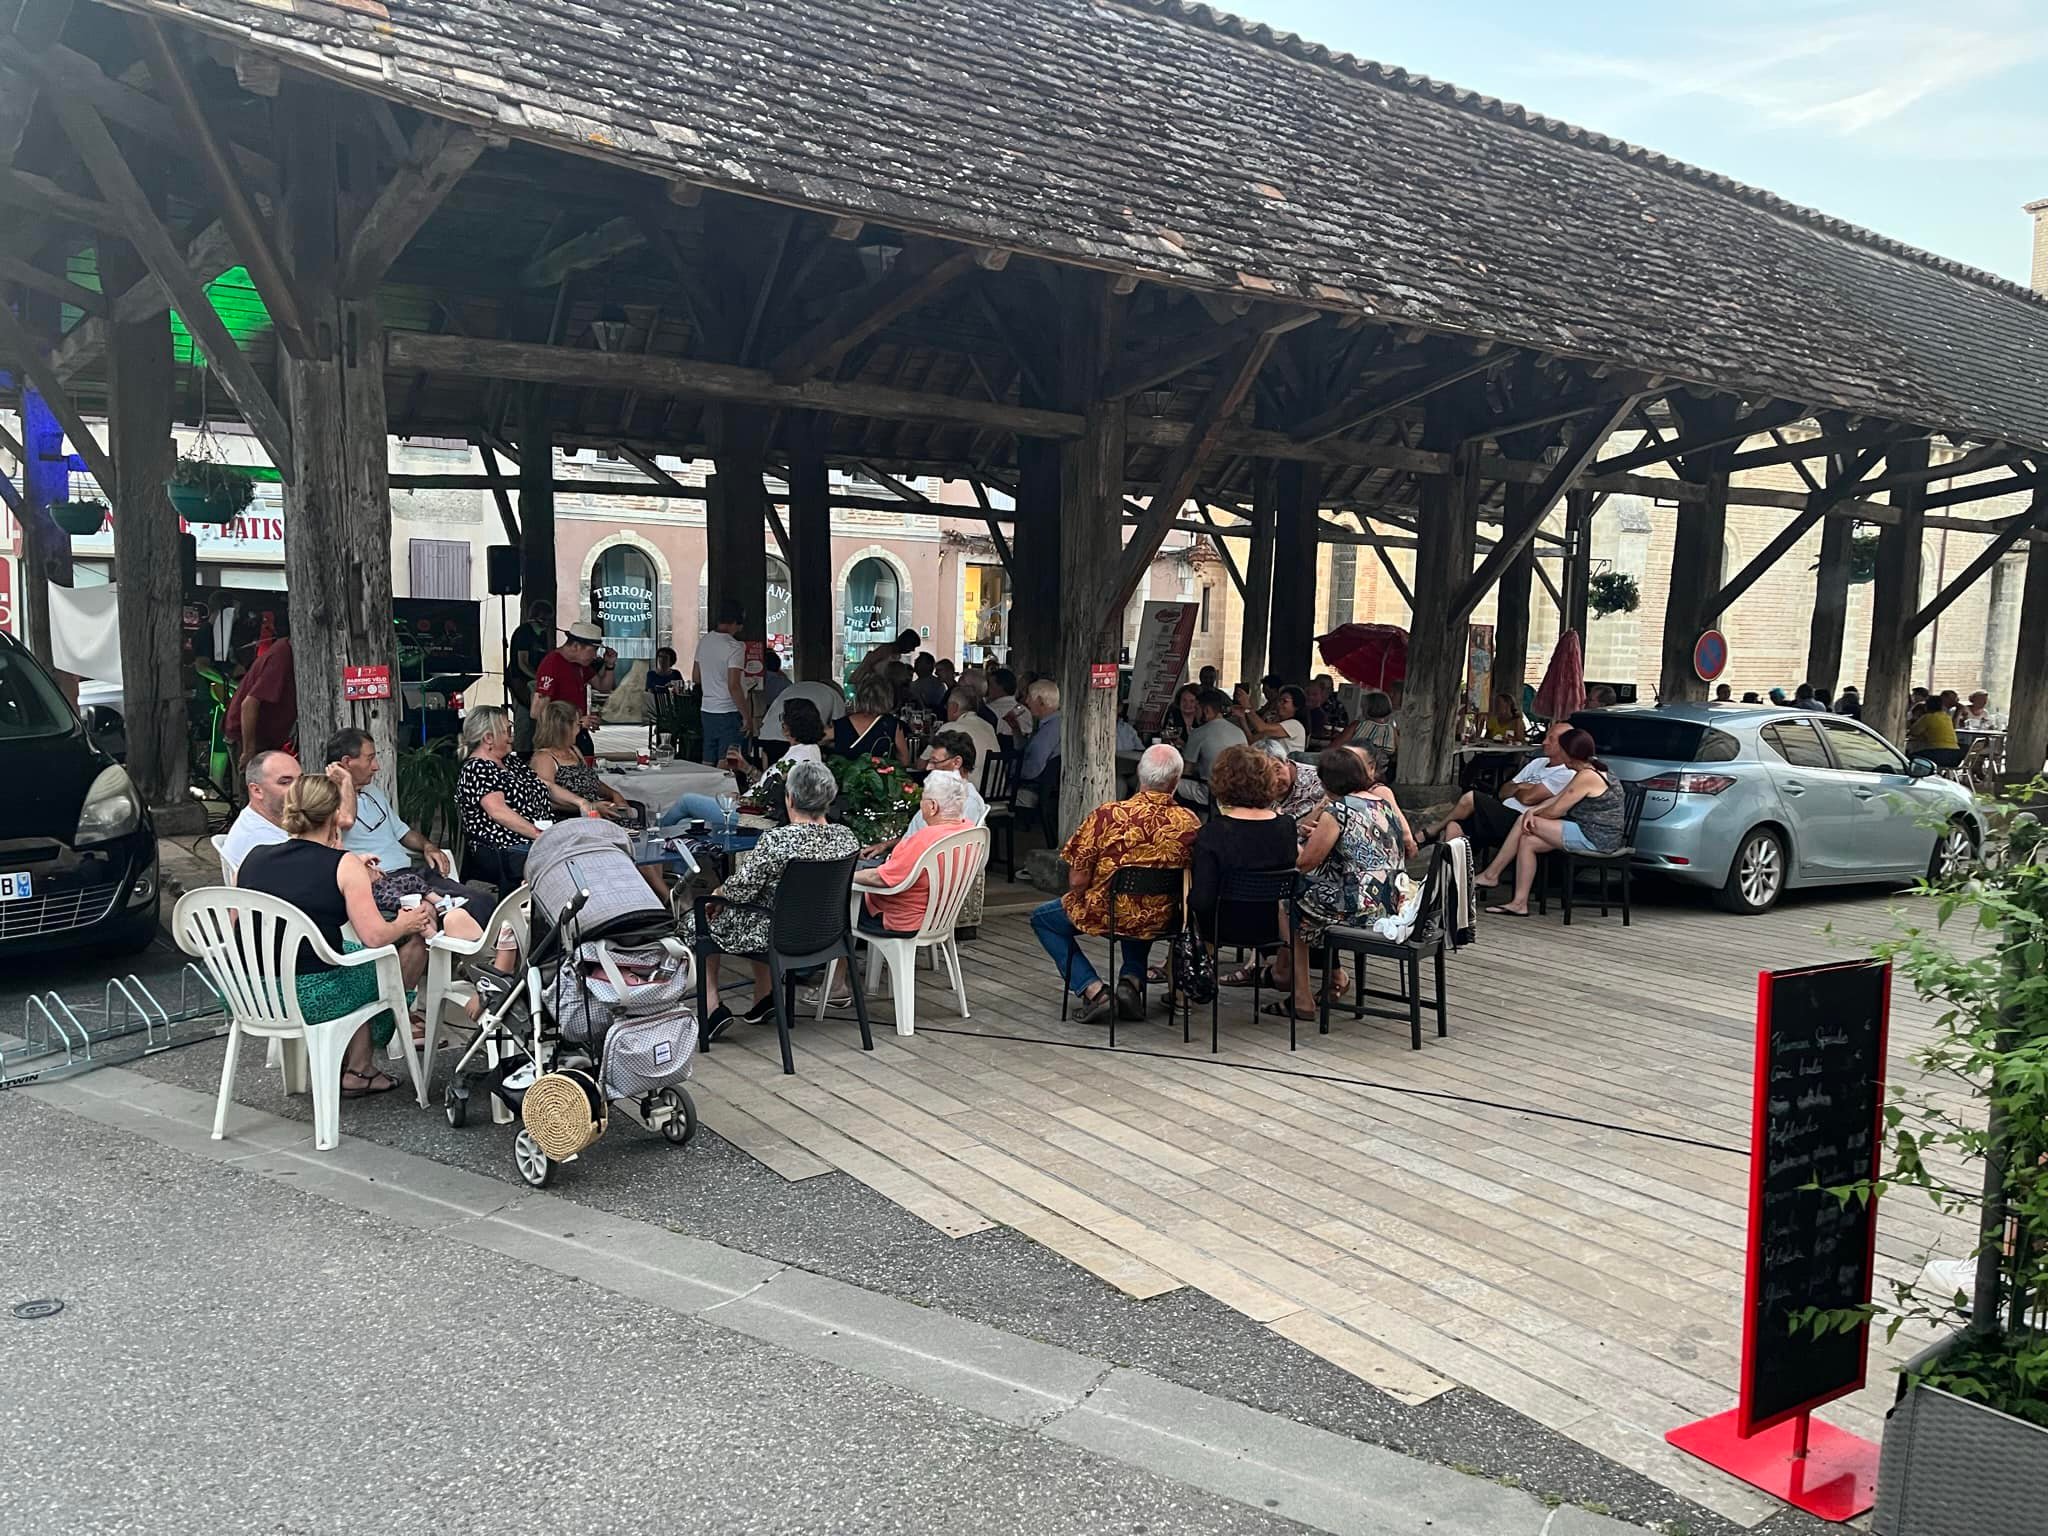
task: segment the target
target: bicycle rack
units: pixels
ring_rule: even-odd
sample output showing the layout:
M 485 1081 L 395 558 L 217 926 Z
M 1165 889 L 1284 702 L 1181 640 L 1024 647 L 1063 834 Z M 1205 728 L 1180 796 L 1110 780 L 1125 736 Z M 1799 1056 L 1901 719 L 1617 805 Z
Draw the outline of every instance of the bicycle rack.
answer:
M 209 978 L 196 965 L 187 963 L 178 974 L 177 1009 L 169 1010 L 148 984 L 133 972 L 107 980 L 97 1009 L 82 1003 L 76 1008 L 55 990 L 29 996 L 24 1002 L 18 1047 L 0 1050 L 0 1089 L 151 1055 L 202 1035 L 220 1033 L 225 1025 L 225 1007 Z M 210 1022 L 204 1029 L 182 1030 L 181 1026 Z

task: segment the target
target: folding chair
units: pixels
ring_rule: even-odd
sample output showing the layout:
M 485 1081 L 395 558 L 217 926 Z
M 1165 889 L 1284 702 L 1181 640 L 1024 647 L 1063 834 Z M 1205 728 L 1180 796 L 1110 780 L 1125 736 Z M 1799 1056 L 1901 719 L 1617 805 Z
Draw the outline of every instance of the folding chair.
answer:
M 1609 853 L 1584 853 L 1562 848 L 1545 855 L 1559 879 L 1564 926 L 1572 925 L 1574 889 L 1581 869 L 1592 869 L 1600 873 L 1600 913 L 1605 918 L 1610 913 L 1610 877 L 1618 877 L 1619 897 L 1624 928 L 1631 925 L 1632 869 L 1635 841 L 1644 809 L 1647 792 L 1641 783 L 1623 783 L 1624 819 L 1621 847 Z M 1537 882 L 1538 913 L 1547 914 L 1548 871 Z
M 1263 952 L 1280 948 L 1286 942 L 1278 920 L 1278 908 L 1285 904 L 1291 921 L 1298 921 L 1299 872 L 1291 866 L 1281 869 L 1259 871 L 1225 870 L 1219 886 L 1216 929 L 1212 937 L 1212 946 L 1219 951 L 1226 945 L 1250 948 L 1254 970 L 1252 1009 L 1257 1019 L 1264 972 Z M 1266 931 L 1228 931 L 1225 915 L 1235 915 L 1233 906 L 1270 904 L 1274 910 L 1271 928 Z M 1220 983 L 1212 1000 L 1212 1055 L 1220 1050 L 1219 1008 L 1222 989 Z M 1294 1049 L 1295 1025 L 1290 1007 L 1290 1050 Z M 1184 1041 L 1189 1037 L 1184 1025 Z

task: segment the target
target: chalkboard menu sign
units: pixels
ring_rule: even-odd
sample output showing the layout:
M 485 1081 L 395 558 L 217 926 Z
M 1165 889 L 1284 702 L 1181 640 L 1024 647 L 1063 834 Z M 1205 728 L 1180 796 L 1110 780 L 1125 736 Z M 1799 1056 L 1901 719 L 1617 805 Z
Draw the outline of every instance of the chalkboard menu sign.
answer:
M 1838 1199 L 1825 1190 L 1875 1177 L 1880 1168 L 1891 974 L 1888 964 L 1865 962 L 1760 974 L 1749 1237 L 1738 1433 L 1746 1437 L 1862 1387 L 1866 1378 L 1868 1328 L 1815 1338 L 1810 1329 L 1793 1332 L 1790 1320 L 1805 1308 L 1832 1309 L 1864 1305 L 1872 1295 L 1876 1206 Z

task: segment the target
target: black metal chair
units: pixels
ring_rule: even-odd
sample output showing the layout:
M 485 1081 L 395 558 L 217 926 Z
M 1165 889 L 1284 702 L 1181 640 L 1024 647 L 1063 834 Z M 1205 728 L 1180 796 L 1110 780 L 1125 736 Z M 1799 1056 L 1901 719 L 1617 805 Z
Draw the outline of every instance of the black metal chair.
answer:
M 1012 884 L 1016 879 L 1015 835 L 1017 814 L 1014 802 L 1014 779 L 1017 756 L 1010 752 L 1002 752 L 991 759 L 982 770 L 981 793 L 989 808 L 985 822 L 990 834 L 990 868 L 1002 863 Z
M 1251 950 L 1254 973 L 1252 1008 L 1255 1019 L 1258 1015 L 1265 968 L 1263 952 L 1280 948 L 1286 942 L 1278 921 L 1279 908 L 1285 904 L 1291 922 L 1298 922 L 1299 872 L 1293 866 L 1271 870 L 1224 870 L 1219 886 L 1215 931 L 1207 937 L 1218 952 L 1227 944 Z M 1236 930 L 1224 919 L 1238 915 L 1245 906 L 1271 907 L 1272 917 L 1270 928 Z M 1221 984 L 1212 1000 L 1212 1055 L 1220 1050 L 1219 1012 Z M 1290 1050 L 1295 1048 L 1296 1022 L 1290 1005 Z M 1184 1042 L 1188 1039 L 1188 1026 L 1184 1025 Z
M 1122 938 L 1118 925 L 1119 898 L 1170 897 L 1171 910 L 1165 927 L 1157 937 L 1168 941 L 1184 927 L 1185 870 L 1176 867 L 1126 866 L 1113 872 L 1108 891 L 1108 962 L 1104 975 L 1114 1000 L 1119 945 Z M 1063 978 L 1062 1021 L 1067 1020 L 1072 994 L 1071 967 Z M 1108 1043 L 1115 1046 L 1117 1014 L 1115 1006 L 1111 1006 Z M 1168 977 L 1169 1018 L 1173 1012 L 1176 993 L 1170 965 Z M 1147 1000 L 1147 977 L 1141 971 L 1138 982 L 1141 1001 Z
M 1586 853 L 1560 848 L 1545 855 L 1549 868 L 1537 882 L 1538 911 L 1547 915 L 1549 874 L 1555 873 L 1559 883 L 1564 926 L 1572 925 L 1574 891 L 1580 871 L 1591 869 L 1600 875 L 1599 907 L 1603 918 L 1610 914 L 1610 879 L 1617 879 L 1623 926 L 1632 926 L 1632 860 L 1647 793 L 1642 783 L 1623 783 L 1624 817 L 1621 847 L 1609 853 Z
M 1331 990 L 1326 984 L 1338 954 L 1352 956 L 1355 970 L 1353 1017 L 1405 1018 L 1410 1026 L 1412 1050 L 1422 1046 L 1422 1012 L 1426 1006 L 1434 1011 L 1438 1037 L 1447 1036 L 1445 954 L 1451 925 L 1447 911 L 1452 853 L 1446 844 L 1432 845 L 1416 923 L 1407 940 L 1388 939 L 1371 929 L 1337 924 L 1325 930 L 1321 945 L 1321 965 L 1326 981 L 1320 1004 L 1319 1033 L 1328 1034 Z M 1399 991 L 1372 990 L 1366 986 L 1366 965 L 1370 958 L 1393 959 L 1401 976 Z M 1421 990 L 1421 963 L 1426 956 L 1434 961 L 1434 996 L 1425 999 Z M 1402 1012 L 1367 1006 L 1367 999 L 1402 1005 Z
M 726 952 L 715 940 L 707 908 L 716 899 L 729 909 L 765 912 L 769 917 L 769 946 L 764 958 L 769 966 L 783 1072 L 794 1075 L 791 1035 L 798 972 L 828 968 L 833 961 L 844 961 L 864 1050 L 873 1051 L 873 1040 L 860 979 L 854 963 L 851 891 L 858 855 L 832 860 L 791 860 L 776 883 L 774 905 L 726 901 L 700 892 L 693 903 L 696 917 L 692 952 L 698 957 L 697 1000 L 700 1021 L 707 1019 L 707 966 Z M 706 1034 L 700 1045 L 708 1055 L 713 1045 Z

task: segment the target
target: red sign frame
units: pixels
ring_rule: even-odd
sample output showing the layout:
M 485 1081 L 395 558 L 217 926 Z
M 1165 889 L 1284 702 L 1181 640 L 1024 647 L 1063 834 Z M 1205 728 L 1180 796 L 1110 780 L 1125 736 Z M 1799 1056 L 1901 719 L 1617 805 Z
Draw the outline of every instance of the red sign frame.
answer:
M 1725 674 L 1729 660 L 1729 647 L 1725 634 L 1717 629 L 1710 628 L 1702 633 L 1696 641 L 1693 654 L 1693 660 L 1696 674 L 1702 681 L 1710 683 L 1717 681 Z M 1707 670 L 1706 657 L 1710 641 L 1718 645 L 1720 660 L 1711 672 Z

